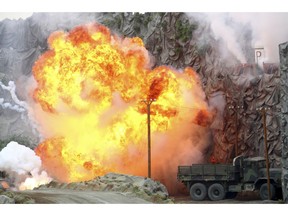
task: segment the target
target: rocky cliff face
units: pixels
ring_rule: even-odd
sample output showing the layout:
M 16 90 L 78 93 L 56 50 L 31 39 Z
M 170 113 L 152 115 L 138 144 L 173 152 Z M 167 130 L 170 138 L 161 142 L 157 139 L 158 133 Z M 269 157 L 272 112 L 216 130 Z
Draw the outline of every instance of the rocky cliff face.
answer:
M 183 13 L 147 13 L 143 14 L 121 13 L 37 13 L 28 19 L 15 21 L 5 20 L 0 23 L 0 80 L 6 87 L 11 79 L 16 83 L 18 99 L 23 100 L 27 99 L 27 95 L 23 94 L 25 86 L 20 83 L 27 83 L 31 74 L 32 65 L 42 52 L 48 49 L 46 40 L 50 33 L 58 29 L 67 30 L 79 24 L 96 21 L 105 25 L 117 34 L 131 37 L 136 36 L 142 38 L 153 59 L 152 66 L 169 65 L 176 68 L 192 67 L 200 75 L 203 87 L 209 104 L 217 110 L 216 120 L 212 123 L 213 141 L 211 148 L 207 154 L 207 160 L 210 153 L 220 162 L 230 162 L 236 153 L 250 156 L 264 155 L 264 140 L 263 117 L 258 108 L 266 108 L 267 120 L 268 150 L 272 166 L 281 166 L 281 157 L 285 168 L 287 159 L 285 151 L 285 134 L 282 138 L 280 116 L 286 112 L 285 86 L 287 61 L 287 44 L 281 45 L 281 74 L 278 65 L 272 64 L 254 65 L 254 49 L 249 46 L 251 38 L 251 31 L 245 31 L 237 37 L 244 38 L 247 43 L 242 46 L 249 62 L 243 66 L 227 49 L 224 58 L 220 51 L 226 48 L 222 40 L 214 40 L 209 24 L 197 14 L 188 15 Z M 22 114 L 2 106 L 0 110 L 0 137 L 1 141 L 19 137 L 27 140 L 26 144 L 32 147 L 36 146 L 39 138 L 32 130 Z M 12 98 L 9 92 L 0 87 L 0 97 L 13 104 Z M 282 127 L 285 132 L 287 119 L 282 115 Z M 281 143 L 281 140 L 284 144 L 283 149 Z
M 283 197 L 285 202 L 288 203 L 288 139 L 287 135 L 288 125 L 287 126 L 288 118 L 287 116 L 288 110 L 287 111 L 288 96 L 287 82 L 288 76 L 288 42 L 279 45 L 280 60 L 281 80 L 280 85 L 281 83 L 281 130 L 282 138 L 281 136 L 282 146 L 282 185 Z

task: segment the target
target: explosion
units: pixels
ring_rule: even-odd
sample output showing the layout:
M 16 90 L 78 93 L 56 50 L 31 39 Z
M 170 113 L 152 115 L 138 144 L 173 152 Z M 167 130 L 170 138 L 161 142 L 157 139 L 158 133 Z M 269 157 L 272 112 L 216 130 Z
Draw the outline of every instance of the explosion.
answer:
M 9 176 L 10 181 L 12 181 L 16 188 L 20 190 L 32 189 L 39 186 L 43 184 L 48 184 L 52 180 L 42 168 L 41 159 L 37 156 L 33 150 L 29 148 L 14 141 L 10 141 L 0 152 L 0 170 L 6 172 Z M 4 181 L 0 181 L 2 187 L 6 189 L 10 188 L 9 184 Z
M 33 67 L 33 74 L 38 86 L 33 90 L 33 96 L 36 103 L 34 110 L 36 119 L 41 127 L 40 131 L 45 139 L 34 151 L 41 159 L 44 167 L 51 177 L 64 182 L 75 182 L 89 180 L 109 172 L 115 172 L 146 176 L 147 172 L 147 107 L 143 100 L 156 100 L 151 105 L 152 157 L 152 177 L 161 179 L 164 172 L 169 173 L 169 166 L 173 166 L 175 172 L 180 162 L 195 160 L 201 160 L 202 156 L 201 152 L 205 147 L 199 134 L 207 131 L 206 127 L 213 120 L 213 115 L 208 109 L 198 76 L 191 68 L 186 68 L 182 71 L 177 71 L 167 66 L 162 66 L 152 69 L 149 54 L 140 38 L 123 38 L 111 33 L 109 29 L 102 25 L 94 23 L 76 27 L 69 32 L 59 31 L 52 33 L 48 39 L 49 49 L 35 63 Z M 197 152 L 200 156 L 191 155 L 191 151 Z

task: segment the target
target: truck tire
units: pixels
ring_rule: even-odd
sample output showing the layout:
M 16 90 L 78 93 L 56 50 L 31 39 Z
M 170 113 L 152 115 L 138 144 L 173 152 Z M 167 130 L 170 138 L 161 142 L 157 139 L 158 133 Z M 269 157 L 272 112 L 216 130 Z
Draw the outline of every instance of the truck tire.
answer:
M 208 196 L 210 200 L 215 201 L 221 200 L 224 199 L 225 195 L 225 191 L 223 185 L 222 185 L 218 183 L 215 183 L 211 185 L 208 190 Z
M 205 199 L 207 195 L 207 189 L 205 185 L 201 183 L 196 183 L 192 185 L 190 189 L 190 195 L 192 199 L 196 201 L 200 201 Z
M 259 193 L 262 200 L 268 200 L 269 198 L 268 188 L 268 184 L 266 183 L 265 183 L 261 185 Z M 270 183 L 271 199 L 274 199 L 275 198 L 276 190 L 275 192 L 275 187 Z

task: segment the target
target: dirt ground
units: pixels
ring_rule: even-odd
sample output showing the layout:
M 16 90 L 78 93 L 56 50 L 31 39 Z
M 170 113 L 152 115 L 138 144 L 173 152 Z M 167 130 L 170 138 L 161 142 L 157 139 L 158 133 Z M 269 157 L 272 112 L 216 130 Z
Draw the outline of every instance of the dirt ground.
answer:
M 34 199 L 36 203 L 43 204 L 55 203 L 62 204 L 147 204 L 151 203 L 141 198 L 135 197 L 130 197 L 118 192 L 111 192 L 89 191 L 70 190 L 66 189 L 54 189 L 49 188 L 49 189 L 30 190 L 24 191 L 19 191 L 19 193 L 26 195 Z
M 27 195 L 34 199 L 36 203 L 47 204 L 51 203 L 68 204 L 76 204 L 80 203 L 85 204 L 150 204 L 152 203 L 137 197 L 126 196 L 125 193 L 116 192 L 112 192 L 88 191 L 84 191 L 64 189 L 50 189 L 42 189 L 27 191 L 20 191 L 19 193 Z M 232 199 L 226 199 L 219 201 L 211 201 L 208 199 L 201 201 L 193 201 L 189 195 L 172 196 L 171 197 L 175 204 L 280 204 L 284 202 L 280 200 L 261 200 L 258 194 L 254 192 L 249 193 L 240 193 L 236 198 Z

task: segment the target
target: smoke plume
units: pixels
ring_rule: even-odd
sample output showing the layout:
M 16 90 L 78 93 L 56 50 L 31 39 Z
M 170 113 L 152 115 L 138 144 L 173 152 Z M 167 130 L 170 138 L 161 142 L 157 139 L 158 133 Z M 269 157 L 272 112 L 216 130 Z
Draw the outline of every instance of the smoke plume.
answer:
M 7 86 L 5 85 L 0 81 L 0 87 L 4 90 L 8 91 L 10 95 L 12 100 L 15 104 L 12 103 L 8 101 L 3 98 L 0 98 L 0 106 L 4 109 L 9 109 L 21 113 L 21 118 L 25 123 L 26 124 L 31 127 L 33 134 L 41 138 L 41 137 L 38 132 L 37 125 L 35 121 L 31 111 L 29 110 L 31 109 L 27 102 L 19 100 L 19 99 L 16 93 L 16 86 L 14 82 L 15 81 L 9 81 Z M 26 84 L 29 85 L 31 84 L 31 81 L 25 81 Z
M 286 41 L 288 37 L 288 28 L 285 27 L 288 17 L 288 13 L 268 13 L 258 12 L 250 13 L 246 12 L 242 13 L 191 13 L 187 15 L 198 18 L 202 22 L 209 22 L 215 40 L 221 40 L 223 44 L 227 48 L 222 49 L 222 58 L 225 59 L 228 55 L 232 54 L 238 59 L 239 63 L 254 63 L 256 59 L 254 51 L 255 48 L 265 48 L 261 57 L 258 60 L 260 67 L 262 63 L 279 63 L 279 52 L 278 45 Z
M 16 142 L 12 141 L 5 146 L 0 153 L 0 170 L 7 172 L 8 176 L 12 181 L 16 188 L 21 190 L 28 189 L 32 189 L 40 185 L 49 183 L 52 179 L 48 175 L 42 168 L 41 160 L 35 153 L 33 150 L 25 146 L 19 144 Z
M 251 46 L 254 48 L 263 47 L 265 56 L 263 57 L 262 62 L 269 63 L 279 63 L 279 51 L 278 44 L 288 41 L 288 30 L 287 25 L 288 13 L 277 13 L 229 13 L 229 15 L 239 23 L 250 23 L 253 35 Z
M 10 93 L 12 100 L 17 104 L 14 104 L 14 105 L 8 102 L 5 102 L 4 104 L 4 98 L 0 98 L 0 105 L 1 105 L 3 109 L 9 109 L 14 110 L 20 113 L 27 111 L 28 106 L 26 102 L 22 101 L 20 101 L 16 95 L 16 91 L 15 93 L 16 88 L 15 84 L 13 81 L 9 81 L 8 86 L 5 86 L 0 80 L 0 87 L 4 90 L 10 91 L 8 92 Z

